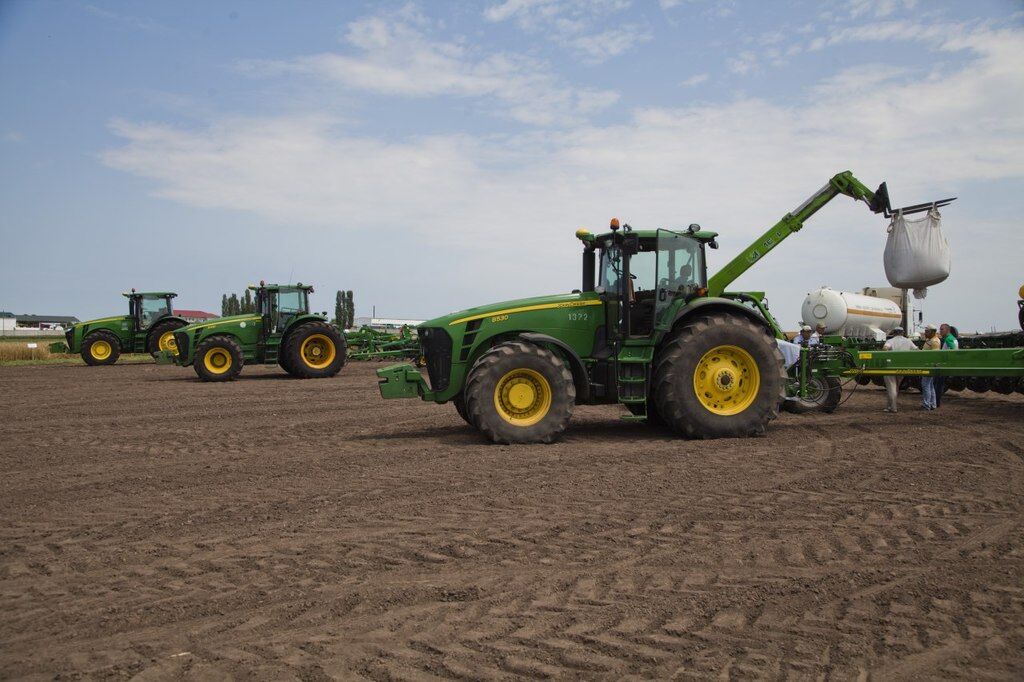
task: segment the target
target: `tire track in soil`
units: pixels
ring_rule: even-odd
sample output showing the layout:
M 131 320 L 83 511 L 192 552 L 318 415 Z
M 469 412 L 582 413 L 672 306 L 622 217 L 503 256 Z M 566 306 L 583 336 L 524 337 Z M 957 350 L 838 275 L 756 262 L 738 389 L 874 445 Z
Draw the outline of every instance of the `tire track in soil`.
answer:
M 833 415 L 784 415 L 762 439 L 689 443 L 636 425 L 618 424 L 616 407 L 579 407 L 563 442 L 550 446 L 506 447 L 486 445 L 449 408 L 412 401 L 380 401 L 371 364 L 354 363 L 330 381 L 257 381 L 277 369 L 247 368 L 248 380 L 213 386 L 183 379 L 182 369 L 141 365 L 102 375 L 78 368 L 0 368 L 9 389 L 0 399 L 7 420 L 0 428 L 0 609 L 0 665 L 8 675 L 125 675 L 238 677 L 506 679 L 510 677 L 896 677 L 900 676 L 1009 677 L 1024 665 L 1024 573 L 1020 449 L 1024 400 L 959 397 L 944 404 L 942 418 L 881 414 L 882 391 L 859 391 Z M 911 422 L 915 441 L 938 447 L 902 447 Z M 950 438 L 952 422 L 970 423 Z

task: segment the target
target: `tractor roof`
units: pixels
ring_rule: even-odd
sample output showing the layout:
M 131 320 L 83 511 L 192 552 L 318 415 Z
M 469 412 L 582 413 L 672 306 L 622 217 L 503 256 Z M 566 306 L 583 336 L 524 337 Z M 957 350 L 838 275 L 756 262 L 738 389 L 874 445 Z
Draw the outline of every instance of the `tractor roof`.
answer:
M 297 289 L 311 291 L 315 288 L 311 285 L 299 283 L 295 284 L 266 284 L 262 283 L 259 285 L 249 285 L 247 289 L 258 290 L 262 288 L 269 290 L 292 290 Z
M 123 292 L 122 295 L 126 297 L 143 297 L 160 298 L 168 296 L 172 297 L 172 298 L 178 295 L 174 292 L 139 292 L 134 290 L 129 292 Z
M 705 242 L 709 242 L 717 237 L 718 233 L 713 231 L 699 230 L 690 233 L 687 229 L 665 230 L 685 236 L 690 236 L 698 240 Z M 622 234 L 636 234 L 642 240 L 653 239 L 657 239 L 658 230 L 631 230 Z M 590 236 L 593 244 L 611 238 L 614 233 L 611 231 Z

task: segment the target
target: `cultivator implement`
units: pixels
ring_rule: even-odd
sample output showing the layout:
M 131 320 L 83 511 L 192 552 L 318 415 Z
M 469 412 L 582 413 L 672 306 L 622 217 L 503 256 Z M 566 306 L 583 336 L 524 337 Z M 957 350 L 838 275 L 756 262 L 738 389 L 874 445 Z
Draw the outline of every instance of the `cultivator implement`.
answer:
M 349 359 L 358 360 L 413 359 L 420 365 L 421 351 L 418 339 L 407 326 L 403 326 L 397 334 L 380 331 L 364 325 L 359 329 L 344 333 L 350 350 L 348 355 Z

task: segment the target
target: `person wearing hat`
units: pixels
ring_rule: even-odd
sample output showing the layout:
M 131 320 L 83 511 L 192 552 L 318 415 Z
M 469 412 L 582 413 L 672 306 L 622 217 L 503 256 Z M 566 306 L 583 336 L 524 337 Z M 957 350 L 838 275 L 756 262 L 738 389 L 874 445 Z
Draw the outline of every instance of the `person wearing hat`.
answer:
M 825 336 L 825 332 L 826 328 L 824 323 L 818 322 L 812 335 L 811 339 L 813 339 L 815 343 L 819 342 Z
M 883 350 L 888 351 L 899 351 L 918 350 L 914 343 L 907 338 L 902 327 L 897 327 L 892 330 L 889 338 L 883 345 Z M 898 412 L 898 407 L 897 402 L 900 377 L 886 375 L 884 379 L 885 386 L 887 394 L 887 406 L 884 411 L 894 413 Z
M 814 336 L 812 328 L 808 325 L 805 324 L 800 327 L 800 331 L 795 338 L 794 336 L 793 342 L 803 346 L 810 346 L 818 344 L 818 338 Z
M 937 408 L 935 377 L 929 376 L 921 377 L 922 403 L 923 410 L 933 410 Z M 935 326 L 930 324 L 925 327 L 924 334 L 925 338 L 922 346 L 922 350 L 939 350 L 942 346 Z

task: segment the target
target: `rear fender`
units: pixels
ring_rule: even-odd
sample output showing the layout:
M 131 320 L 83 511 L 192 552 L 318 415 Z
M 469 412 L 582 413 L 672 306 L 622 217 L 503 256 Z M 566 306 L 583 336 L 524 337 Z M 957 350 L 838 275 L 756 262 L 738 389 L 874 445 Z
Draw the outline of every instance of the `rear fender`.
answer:
M 672 325 L 673 330 L 677 328 L 681 323 L 698 316 L 716 313 L 727 313 L 746 318 L 763 328 L 768 334 L 775 338 L 775 334 L 770 325 L 760 313 L 738 302 L 724 298 L 714 297 L 703 297 L 695 300 L 680 309 L 677 313 Z
M 189 323 L 181 317 L 175 316 L 166 316 L 161 318 L 152 324 L 147 331 L 145 345 L 143 352 L 149 347 L 149 342 L 152 336 L 153 330 L 156 326 L 166 321 L 176 321 L 181 323 L 181 326 L 187 326 Z

